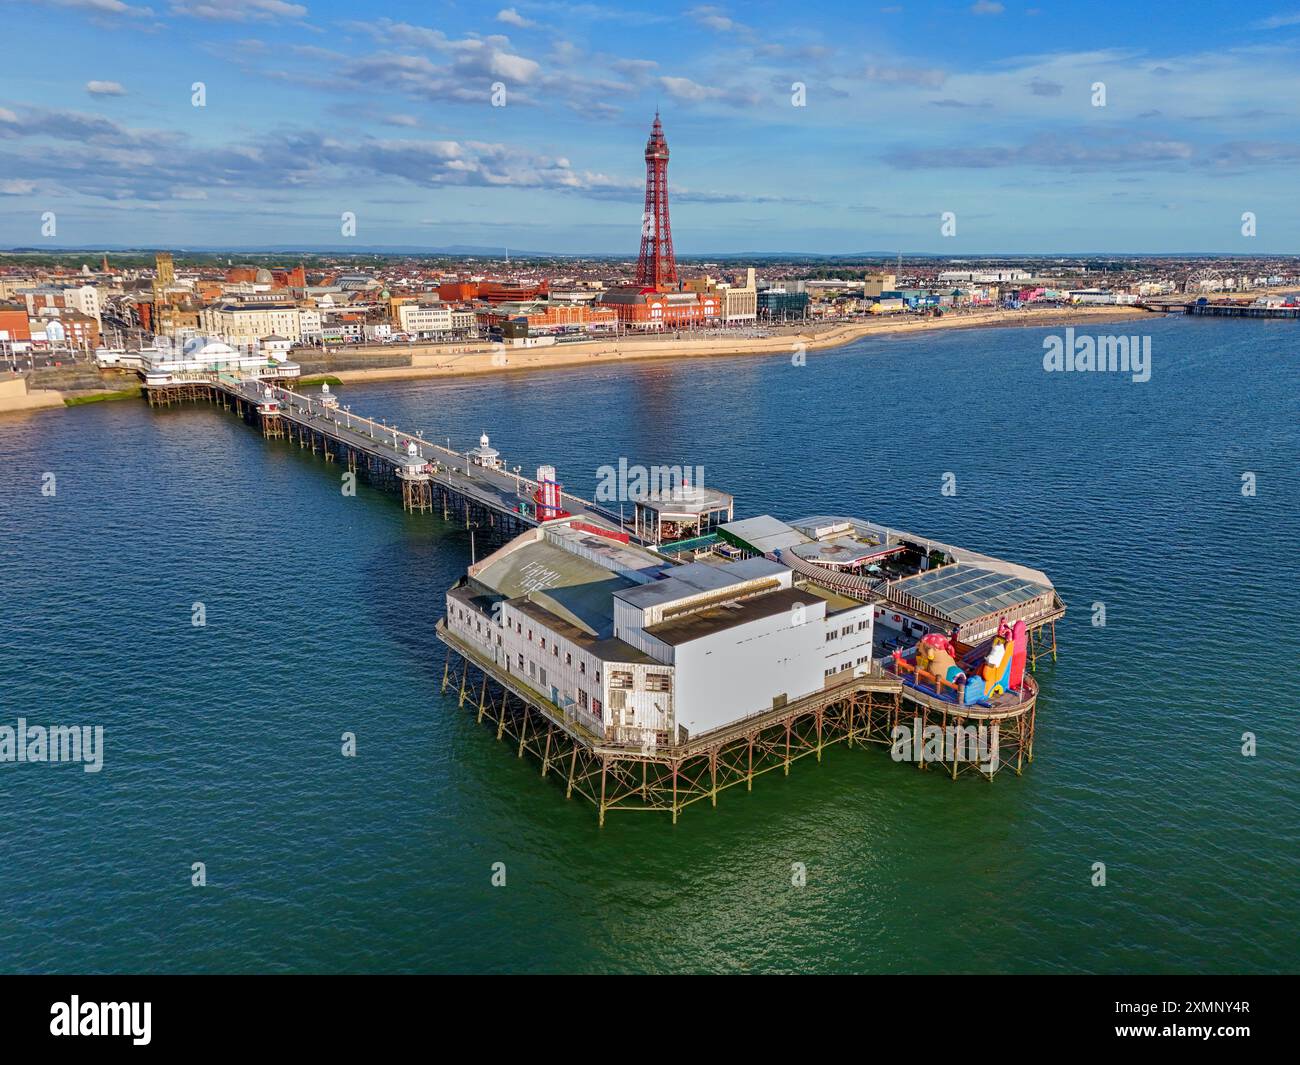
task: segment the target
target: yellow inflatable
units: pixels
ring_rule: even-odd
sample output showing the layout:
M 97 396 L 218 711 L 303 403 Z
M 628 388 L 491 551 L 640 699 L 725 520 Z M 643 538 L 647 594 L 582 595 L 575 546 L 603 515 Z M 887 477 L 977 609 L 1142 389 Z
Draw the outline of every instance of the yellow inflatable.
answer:
M 947 681 L 952 681 L 961 671 L 952 655 L 946 647 L 939 645 L 938 641 L 926 637 L 918 646 L 915 659 L 917 668 L 925 670 Z

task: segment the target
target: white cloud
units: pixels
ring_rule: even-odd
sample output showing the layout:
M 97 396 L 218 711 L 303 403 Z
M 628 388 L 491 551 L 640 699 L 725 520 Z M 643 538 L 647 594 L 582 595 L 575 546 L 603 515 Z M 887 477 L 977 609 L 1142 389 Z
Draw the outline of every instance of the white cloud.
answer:
M 535 27 L 536 23 L 523 17 L 514 7 L 503 9 L 496 14 L 496 21 L 519 28 L 530 28 Z
M 130 5 L 120 0 L 30 0 L 34 3 L 43 6 L 82 10 L 98 15 L 120 15 L 128 17 L 149 17 L 154 13 L 150 8 Z
M 693 9 L 687 14 L 709 28 L 719 32 L 728 33 L 747 32 L 749 28 L 730 18 L 723 9 L 713 6 L 701 6 Z
M 998 15 L 1004 13 L 1005 9 L 1004 4 L 988 0 L 979 0 L 970 7 L 971 12 L 977 15 Z
M 1300 25 L 1300 13 L 1293 14 L 1282 14 L 1273 16 L 1257 21 L 1252 24 L 1254 28 L 1269 29 L 1277 29 Z
M 944 71 L 938 69 L 903 66 L 871 65 L 866 68 L 863 75 L 870 81 L 886 84 L 928 87 L 936 87 L 943 84 L 947 76 Z
M 729 89 L 713 86 L 704 85 L 687 78 L 674 76 L 663 76 L 658 79 L 660 86 L 673 97 L 681 101 L 694 103 L 719 102 L 740 106 L 754 105 L 760 101 L 757 94 L 741 89 Z
M 304 5 L 289 3 L 284 0 L 172 0 L 170 11 L 174 14 L 214 21 L 228 21 L 239 22 L 287 19 L 299 20 L 306 17 L 308 10 Z
M 86 91 L 92 95 L 103 96 L 121 96 L 126 95 L 126 89 L 118 82 L 113 81 L 91 80 L 86 83 Z

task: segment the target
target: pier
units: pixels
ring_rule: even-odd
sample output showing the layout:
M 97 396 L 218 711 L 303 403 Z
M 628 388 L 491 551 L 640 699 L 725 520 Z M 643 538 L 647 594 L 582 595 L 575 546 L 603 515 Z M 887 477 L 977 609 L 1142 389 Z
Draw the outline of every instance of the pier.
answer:
M 706 799 L 715 807 L 719 792 L 743 784 L 748 792 L 756 777 L 779 768 L 787 776 L 793 763 L 811 755 L 820 763 L 824 749 L 839 743 L 890 745 L 893 727 L 911 711 L 903 711 L 900 682 L 882 673 L 852 680 L 672 746 L 654 746 L 611 742 L 582 723 L 578 716 L 543 698 L 528 685 L 506 673 L 438 621 L 435 632 L 448 649 L 442 680 L 442 692 L 453 691 L 462 710 L 468 704 L 477 721 L 493 725 L 498 742 L 509 738 L 519 758 L 527 752 L 539 761 L 543 778 L 553 773 L 565 785 L 565 798 L 578 794 L 596 806 L 600 825 L 612 811 L 656 811 L 670 814 L 674 824 L 685 808 Z
M 164 382 L 145 380 L 143 391 L 150 406 L 163 407 L 182 402 L 210 402 L 234 412 L 268 438 L 285 439 L 351 471 L 363 473 L 371 484 L 400 489 L 404 507 L 410 511 L 441 510 L 444 519 L 455 517 L 502 540 L 559 515 L 622 526 L 624 518 L 595 502 L 565 491 L 552 480 L 545 483 L 502 467 L 484 438 L 479 448 L 462 453 L 427 439 L 421 432 L 408 430 L 352 412 L 326 390 L 314 396 L 285 387 L 288 382 L 269 375 L 259 376 L 198 372 L 169 375 Z
M 639 500 L 631 517 L 561 489 L 552 466 L 539 466 L 536 480 L 506 467 L 484 433 L 477 448 L 459 452 L 412 431 L 355 413 L 322 385 L 320 393 L 301 393 L 271 365 L 265 370 L 141 374 L 150 406 L 207 401 L 237 414 L 266 438 L 285 441 L 400 494 L 406 511 L 437 511 L 485 534 L 496 548 L 447 593 L 447 616 L 436 623 L 435 636 L 447 648 L 441 686 L 515 748 L 596 808 L 600 824 L 611 811 L 658 811 L 677 821 L 684 808 L 779 769 L 838 745 L 887 747 L 894 758 L 955 778 L 970 773 L 990 780 L 1004 767 L 1018 774 L 1033 760 L 1038 684 L 1028 675 L 969 698 L 974 675 L 1013 622 L 1028 632 L 1016 659 L 1032 670 L 1043 650 L 1056 657 L 1055 624 L 1066 610 L 1044 573 L 864 521 L 821 516 L 786 524 L 768 516 L 733 522 L 731 496 L 718 492 Z M 960 635 L 970 664 L 957 678 L 903 649 L 924 633 Z M 700 668 L 727 675 L 726 689 L 709 696 Z M 744 659 L 745 647 L 767 638 L 758 659 Z M 715 518 L 729 519 L 704 536 L 697 533 Z M 676 542 L 659 543 L 668 528 Z
M 1182 298 L 1149 299 L 1137 305 L 1143 309 L 1154 313 L 1171 314 L 1180 313 L 1196 317 L 1222 317 L 1270 320 L 1300 320 L 1300 307 L 1284 305 L 1264 305 L 1227 301 L 1211 301 L 1205 298 L 1190 299 Z
M 552 776 L 564 785 L 566 800 L 576 794 L 595 806 L 602 827 L 608 812 L 625 811 L 669 813 L 674 824 L 687 807 L 704 800 L 716 807 L 719 793 L 742 784 L 750 792 L 755 779 L 778 768 L 786 776 L 795 762 L 811 756 L 819 763 L 826 748 L 842 743 L 851 749 L 873 746 L 896 749 L 900 725 L 919 738 L 903 747 L 903 760 L 954 779 L 969 773 L 990 780 L 1005 767 L 1020 775 L 1033 758 L 1037 684 L 991 708 L 955 706 L 906 683 L 889 670 L 875 666 L 867 676 L 854 676 L 782 706 L 748 716 L 678 744 L 650 745 L 612 742 L 570 709 L 549 700 L 453 633 L 442 619 L 434 630 L 447 649 L 441 688 L 457 697 L 457 706 L 492 728 L 499 743 L 508 741 L 520 759 L 527 753 L 538 761 L 542 777 Z M 987 740 L 981 749 L 950 741 L 964 730 L 981 729 Z

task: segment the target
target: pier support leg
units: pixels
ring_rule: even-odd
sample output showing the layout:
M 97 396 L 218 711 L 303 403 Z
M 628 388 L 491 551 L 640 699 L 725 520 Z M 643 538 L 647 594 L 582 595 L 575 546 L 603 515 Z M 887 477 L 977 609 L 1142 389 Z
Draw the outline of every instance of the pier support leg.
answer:
M 542 768 L 542 777 L 545 778 L 549 769 L 552 738 L 554 729 L 552 725 L 548 724 Z
M 499 713 L 498 725 L 496 737 L 499 742 L 503 735 L 507 718 L 508 702 L 509 696 L 508 692 L 503 692 L 501 707 Z M 527 708 L 525 703 L 525 714 Z
M 674 759 L 671 770 L 672 774 L 672 821 L 674 825 L 677 823 L 679 810 L 678 801 L 678 773 L 679 763 Z
M 576 764 L 576 760 L 578 752 L 578 741 L 572 740 L 573 746 L 566 790 L 566 799 L 570 798 L 573 790 Z
M 960 738 L 961 730 L 964 725 L 964 719 L 957 719 L 956 728 L 954 734 L 954 742 L 952 756 L 952 779 L 956 780 L 958 775 L 958 771 L 961 743 Z M 945 742 L 947 737 L 946 728 L 945 729 Z
M 606 786 L 608 763 L 607 759 L 602 756 L 601 763 L 601 785 L 599 811 L 599 826 L 603 827 L 605 818 L 606 804 Z
M 523 722 L 521 726 L 519 742 L 517 753 L 517 758 L 522 758 L 524 751 L 529 722 L 531 718 L 531 710 L 525 705 Z

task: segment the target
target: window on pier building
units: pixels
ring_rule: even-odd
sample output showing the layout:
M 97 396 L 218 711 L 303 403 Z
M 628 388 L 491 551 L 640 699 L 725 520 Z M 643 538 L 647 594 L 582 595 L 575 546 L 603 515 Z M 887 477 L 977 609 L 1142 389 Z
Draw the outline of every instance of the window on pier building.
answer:
M 540 646 L 543 651 L 547 649 L 547 641 L 545 637 L 541 637 Z
M 869 620 L 863 620 L 858 622 L 858 632 L 866 629 L 870 623 Z
M 530 678 L 536 678 L 536 669 L 537 671 L 536 663 L 530 660 L 528 664 L 529 670 L 529 674 Z
M 524 667 L 524 657 L 522 653 L 518 655 L 518 667 L 522 673 Z
M 610 687 L 614 689 L 631 690 L 634 685 L 634 680 L 633 673 L 628 671 L 611 671 Z
M 834 666 L 826 669 L 825 668 L 824 675 L 827 679 L 828 678 L 832 677 L 837 671 Z
M 544 668 L 539 668 L 539 682 L 544 688 L 547 684 L 546 672 Z
M 572 666 L 572 653 L 566 652 L 565 658 L 565 662 L 566 666 Z
M 579 706 L 584 710 L 588 708 L 588 696 L 586 691 L 582 689 L 578 689 L 578 698 Z
M 552 646 L 553 656 L 557 658 L 559 657 L 559 652 L 558 643 L 553 642 Z
M 591 708 L 593 713 L 599 716 L 602 715 L 602 705 L 600 700 L 593 698 L 591 701 Z
M 847 636 L 851 634 L 854 630 L 852 625 L 843 627 L 840 631 L 840 636 Z
M 586 671 L 586 665 L 585 661 L 579 661 L 579 671 L 580 675 L 585 675 Z
M 836 638 L 837 634 L 834 630 L 825 633 L 825 642 L 830 642 Z
M 533 642 L 533 630 L 529 627 L 527 634 L 527 638 L 529 642 Z
M 645 674 L 645 687 L 647 691 L 668 693 L 672 690 L 671 679 L 668 674 L 652 673 Z

